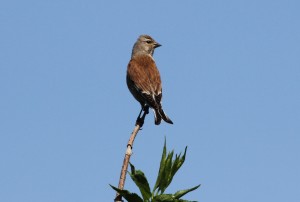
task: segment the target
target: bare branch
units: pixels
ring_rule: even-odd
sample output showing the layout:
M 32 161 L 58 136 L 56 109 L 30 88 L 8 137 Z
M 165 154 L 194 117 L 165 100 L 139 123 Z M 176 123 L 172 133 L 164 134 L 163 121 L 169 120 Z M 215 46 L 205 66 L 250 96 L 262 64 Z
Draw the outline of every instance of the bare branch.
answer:
M 133 143 L 137 134 L 143 125 L 144 124 L 144 120 L 147 114 L 148 114 L 148 110 L 144 110 L 143 113 L 142 117 L 138 116 L 135 127 L 131 135 L 127 144 L 127 148 L 125 154 L 121 171 L 118 188 L 122 190 L 123 190 L 125 184 L 126 176 L 127 171 L 130 158 L 132 154 Z M 123 202 L 122 197 L 122 196 L 117 193 L 114 202 Z

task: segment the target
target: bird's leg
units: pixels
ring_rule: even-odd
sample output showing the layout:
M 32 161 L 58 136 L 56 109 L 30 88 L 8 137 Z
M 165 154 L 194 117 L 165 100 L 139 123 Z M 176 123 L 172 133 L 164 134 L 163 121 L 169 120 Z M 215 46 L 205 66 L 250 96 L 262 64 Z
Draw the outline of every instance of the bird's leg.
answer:
M 136 125 L 140 125 L 140 127 L 142 127 L 144 123 L 145 116 L 149 113 L 149 106 L 145 104 L 146 105 L 142 106 L 142 108 L 140 112 L 136 121 Z M 142 116 L 141 117 L 142 112 L 144 112 Z
M 144 107 L 142 109 L 146 115 L 147 114 L 149 113 L 149 106 L 147 105 L 144 105 Z
M 136 124 L 134 125 L 140 125 L 142 128 L 142 126 L 144 122 L 144 121 L 141 116 L 141 115 L 143 111 L 143 107 L 142 107 L 136 120 Z
M 140 118 L 143 111 L 143 109 L 142 107 L 139 113 L 138 118 L 139 119 Z

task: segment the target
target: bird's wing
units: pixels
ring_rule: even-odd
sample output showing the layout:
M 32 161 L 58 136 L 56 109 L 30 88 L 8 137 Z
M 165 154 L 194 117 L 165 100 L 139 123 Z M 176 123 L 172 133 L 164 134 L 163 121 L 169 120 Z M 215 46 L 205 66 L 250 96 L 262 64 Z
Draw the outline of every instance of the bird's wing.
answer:
M 153 59 L 149 56 L 139 56 L 138 58 L 134 58 L 129 62 L 127 72 L 127 76 L 132 82 L 137 91 L 138 91 L 145 100 L 152 108 L 156 108 L 157 104 L 160 103 L 161 97 L 161 81 L 158 69 L 157 68 Z
M 152 58 L 152 63 L 146 69 L 147 72 L 148 70 L 148 73 L 151 83 L 152 86 L 154 99 L 157 105 L 160 106 L 161 106 L 162 92 L 162 84 L 160 74 L 156 65 Z
M 148 57 L 148 64 L 145 70 L 147 73 L 150 81 L 153 94 L 156 96 L 160 94 L 161 94 L 162 88 L 162 84 L 160 76 L 160 74 L 154 61 L 152 58 Z

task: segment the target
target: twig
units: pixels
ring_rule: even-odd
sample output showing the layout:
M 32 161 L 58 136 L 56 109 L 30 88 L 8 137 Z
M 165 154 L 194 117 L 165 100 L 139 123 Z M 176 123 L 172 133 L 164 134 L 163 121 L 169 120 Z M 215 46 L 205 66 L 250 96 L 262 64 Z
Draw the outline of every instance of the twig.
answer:
M 143 111 L 143 113 L 142 117 L 140 117 L 142 110 L 140 113 L 136 121 L 136 124 L 134 129 L 130 137 L 128 142 L 126 151 L 121 171 L 118 188 L 122 190 L 123 190 L 125 182 L 127 170 L 128 168 L 129 160 L 132 154 L 133 143 L 137 134 L 141 128 L 143 126 L 145 117 L 148 113 L 148 111 L 147 109 Z M 119 193 L 117 193 L 114 202 L 123 202 L 122 197 Z

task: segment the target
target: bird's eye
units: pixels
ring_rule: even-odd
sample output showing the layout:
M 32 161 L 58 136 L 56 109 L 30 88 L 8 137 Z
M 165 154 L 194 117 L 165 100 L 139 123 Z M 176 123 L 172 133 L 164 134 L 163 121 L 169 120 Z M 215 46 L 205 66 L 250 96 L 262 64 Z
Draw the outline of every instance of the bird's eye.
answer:
M 146 43 L 150 44 L 151 42 L 151 40 L 147 40 Z

